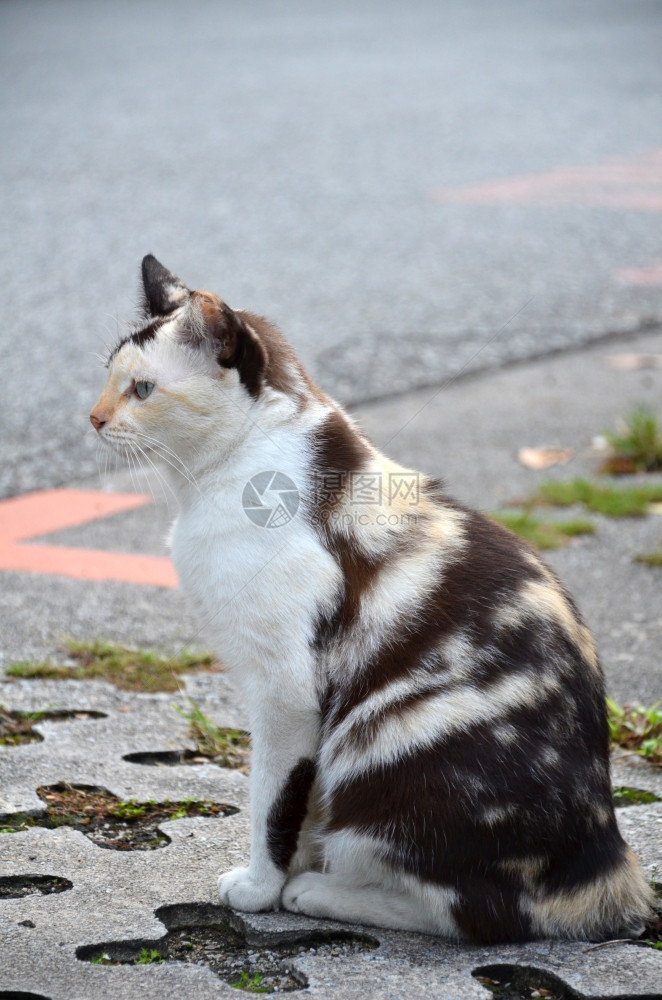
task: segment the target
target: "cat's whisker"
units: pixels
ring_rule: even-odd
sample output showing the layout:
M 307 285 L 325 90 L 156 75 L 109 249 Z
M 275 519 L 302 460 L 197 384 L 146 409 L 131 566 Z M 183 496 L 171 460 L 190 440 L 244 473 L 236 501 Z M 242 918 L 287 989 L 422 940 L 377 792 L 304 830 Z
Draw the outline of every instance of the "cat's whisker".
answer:
M 168 446 L 147 434 L 143 432 L 135 435 L 147 443 L 147 448 L 153 452 L 156 457 L 169 466 L 179 475 L 186 479 L 190 484 L 200 495 L 204 500 L 205 498 L 193 474 L 184 461 Z M 143 455 L 147 459 L 157 475 L 165 482 L 173 496 L 178 499 L 168 480 L 151 460 L 145 450 L 141 448 Z M 171 456 L 179 464 L 177 465 L 171 460 Z
M 140 445 L 135 444 L 144 460 L 147 462 L 154 472 L 161 488 L 166 506 L 169 511 L 169 499 L 165 488 L 167 487 L 174 498 L 177 499 L 173 489 L 156 465 L 151 459 L 148 454 Z M 151 489 L 151 482 L 148 476 L 148 481 L 154 502 L 156 503 L 156 498 Z
M 137 459 L 130 444 L 129 443 L 126 453 L 130 471 L 130 475 L 133 488 L 136 493 L 141 493 L 142 491 L 140 486 L 139 471 L 137 463 Z
M 122 449 L 122 452 L 120 456 L 123 461 L 125 467 L 129 473 L 130 478 L 132 487 L 135 489 L 133 479 L 130 457 L 126 449 Z
M 148 447 L 154 454 L 167 464 L 176 472 L 197 489 L 198 485 L 196 480 L 192 473 L 185 464 L 176 456 L 164 451 L 163 446 L 156 442 L 150 442 L 146 442 Z
M 109 467 L 110 455 L 109 449 L 105 448 L 100 443 L 100 448 L 103 452 L 103 482 L 105 487 L 108 478 L 108 471 Z
M 145 481 L 147 489 L 154 503 L 157 502 L 155 494 L 153 489 L 151 477 L 149 476 L 144 464 L 142 450 L 132 441 L 131 448 L 132 453 L 139 476 Z
M 137 434 L 142 440 L 147 441 L 149 445 L 157 444 L 163 449 L 167 451 L 173 458 L 184 466 L 191 475 L 193 475 L 191 471 L 182 460 L 181 456 L 161 440 L 150 435 L 149 435 L 142 429 L 137 432 Z M 193 443 L 191 446 L 193 450 L 198 457 L 201 457 L 201 452 Z
M 185 468 L 192 474 L 179 455 L 162 441 L 148 434 L 145 431 L 141 430 L 136 433 L 141 439 L 145 441 L 150 445 L 157 445 L 168 453 Z M 194 450 L 199 454 L 198 448 Z
M 164 463 L 172 468 L 175 473 L 187 481 L 205 503 L 212 503 L 213 501 L 211 497 L 203 492 L 195 478 L 191 476 L 181 469 L 173 464 L 168 456 L 160 453 L 157 445 L 150 445 L 150 447 L 156 457 Z
M 158 459 L 168 465 L 176 473 L 187 481 L 192 486 L 199 491 L 199 487 L 194 477 L 189 474 L 185 466 L 176 465 L 168 454 L 162 452 L 159 445 L 150 443 L 149 448 Z
M 108 474 L 111 449 L 97 436 L 95 458 L 97 466 L 98 474 L 102 487 L 105 487 L 108 479 Z
M 179 456 L 161 442 L 141 433 L 140 437 L 147 442 L 148 446 L 158 457 L 172 468 L 176 472 L 188 481 L 204 500 L 205 498 L 194 475 L 188 467 Z M 171 458 L 176 460 L 179 465 L 175 465 Z
M 131 455 L 128 449 L 124 451 L 124 456 L 129 473 L 130 478 L 132 487 L 134 492 L 139 492 L 135 482 L 133 464 L 131 459 Z
M 101 482 L 103 483 L 102 462 L 101 445 L 99 441 L 97 441 L 97 445 L 95 451 L 95 460 L 97 467 L 97 474 Z

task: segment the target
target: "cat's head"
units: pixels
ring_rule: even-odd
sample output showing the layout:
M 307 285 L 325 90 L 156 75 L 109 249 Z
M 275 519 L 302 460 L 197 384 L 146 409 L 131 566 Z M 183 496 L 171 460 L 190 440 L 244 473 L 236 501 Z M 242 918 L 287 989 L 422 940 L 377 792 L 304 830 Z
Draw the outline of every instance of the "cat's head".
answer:
M 184 452 L 200 451 L 212 435 L 219 446 L 239 438 L 257 417 L 247 417 L 249 410 L 291 406 L 308 381 L 292 350 L 276 329 L 260 317 L 234 310 L 214 294 L 204 291 L 193 291 L 149 254 L 142 262 L 144 301 L 142 321 L 113 349 L 108 360 L 108 378 L 102 394 L 89 417 L 103 441 L 121 451 L 139 454 L 139 449 L 166 452 L 168 448 L 182 458 Z

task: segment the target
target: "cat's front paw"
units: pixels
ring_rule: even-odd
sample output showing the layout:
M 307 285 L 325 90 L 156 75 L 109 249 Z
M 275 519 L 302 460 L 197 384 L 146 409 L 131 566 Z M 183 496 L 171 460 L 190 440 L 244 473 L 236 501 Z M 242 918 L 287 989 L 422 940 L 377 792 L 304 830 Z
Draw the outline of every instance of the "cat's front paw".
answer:
M 249 868 L 237 868 L 226 873 L 219 878 L 219 891 L 222 902 L 234 909 L 249 912 L 255 912 L 274 909 L 278 906 L 282 884 L 281 880 L 272 884 L 269 879 L 256 880 L 252 875 Z

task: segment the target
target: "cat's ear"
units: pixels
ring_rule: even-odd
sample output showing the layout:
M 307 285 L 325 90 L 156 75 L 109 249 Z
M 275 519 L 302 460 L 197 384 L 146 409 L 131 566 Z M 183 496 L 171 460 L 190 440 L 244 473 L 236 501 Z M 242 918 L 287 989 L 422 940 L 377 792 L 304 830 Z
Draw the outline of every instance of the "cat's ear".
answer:
M 166 268 L 151 254 L 144 257 L 142 264 L 142 274 L 145 310 L 148 315 L 155 317 L 167 315 L 183 304 L 191 292 L 182 281 Z
M 204 291 L 196 291 L 191 294 L 192 330 L 196 339 L 212 353 L 221 367 L 237 369 L 241 381 L 252 396 L 259 395 L 267 362 L 266 348 L 252 327 L 234 310 L 214 294 Z

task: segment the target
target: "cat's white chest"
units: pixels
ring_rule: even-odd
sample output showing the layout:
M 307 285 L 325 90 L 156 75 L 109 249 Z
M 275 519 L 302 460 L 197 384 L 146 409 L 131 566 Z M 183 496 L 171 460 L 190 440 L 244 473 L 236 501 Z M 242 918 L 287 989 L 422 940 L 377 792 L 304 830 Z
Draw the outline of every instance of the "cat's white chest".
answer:
M 243 520 L 224 509 L 222 503 L 202 502 L 182 512 L 173 526 L 170 542 L 173 562 L 177 571 L 181 587 L 204 616 L 213 616 L 209 623 L 218 625 L 219 621 L 232 622 L 239 618 L 245 620 L 251 617 L 250 610 L 240 599 L 248 590 L 253 598 L 266 598 L 270 580 L 261 575 L 271 553 L 262 558 L 263 547 L 270 548 L 269 540 L 252 537 L 244 515 Z
M 339 584 L 339 568 L 306 523 L 296 518 L 280 528 L 264 528 L 253 524 L 240 506 L 238 510 L 220 503 L 206 505 L 201 501 L 182 513 L 173 527 L 171 538 L 172 557 L 182 587 L 198 614 L 203 632 L 212 637 L 216 650 L 227 665 L 242 672 L 253 669 L 261 672 L 268 663 L 280 662 L 283 667 L 304 656 L 304 651 L 309 649 L 319 606 L 331 599 Z

